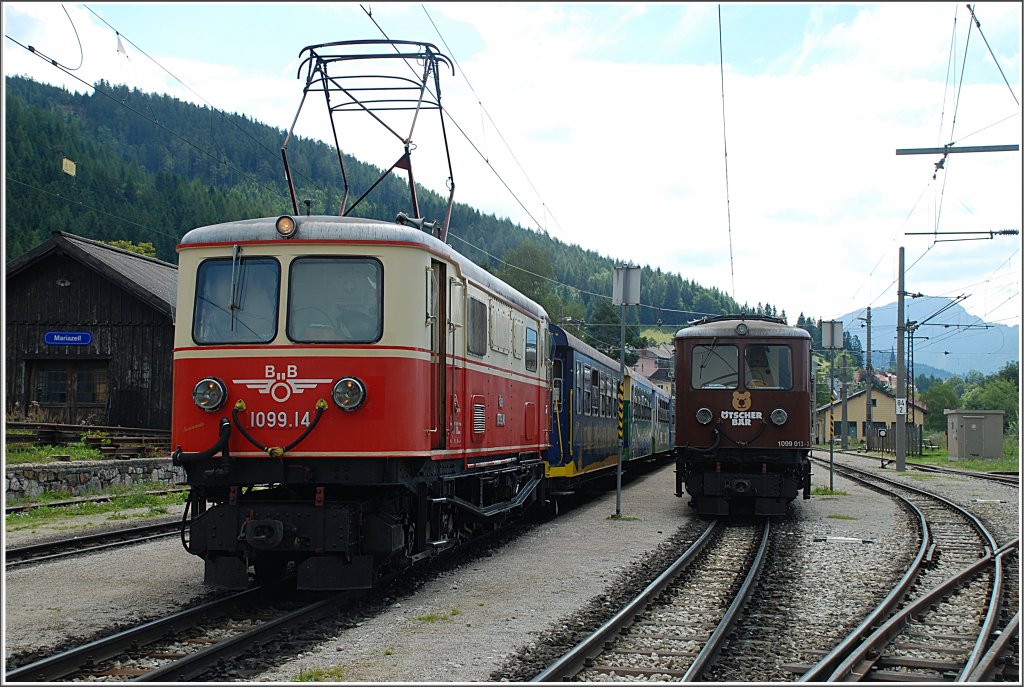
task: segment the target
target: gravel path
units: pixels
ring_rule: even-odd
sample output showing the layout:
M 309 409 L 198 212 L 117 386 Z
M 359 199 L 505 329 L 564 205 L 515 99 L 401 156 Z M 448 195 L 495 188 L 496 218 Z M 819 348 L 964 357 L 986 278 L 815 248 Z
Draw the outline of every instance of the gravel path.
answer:
M 674 467 L 670 464 L 624 485 L 621 520 L 610 519 L 616 509 L 614 490 L 534 528 L 497 550 L 440 574 L 408 595 L 389 599 L 383 608 L 348 623 L 327 640 L 266 672 L 239 677 L 249 681 L 293 682 L 303 671 L 329 670 L 329 680 L 359 682 L 477 682 L 530 679 L 545 661 L 555 658 L 598 619 L 611 617 L 628 594 L 647 583 L 659 570 L 659 561 L 677 555 L 705 524 L 691 514 L 684 498 L 674 498 Z M 112 553 L 102 553 L 8 572 L 5 587 L 5 658 L 63 646 L 107 628 L 136 622 L 210 595 L 201 585 L 202 561 L 185 553 L 175 538 Z M 874 577 L 881 559 L 873 552 L 900 551 L 902 533 L 894 526 L 892 506 L 873 492 L 850 488 L 850 495 L 797 500 L 790 509 L 791 528 L 784 540 L 828 553 L 842 563 L 835 574 L 814 576 L 818 594 L 794 595 L 794 603 L 818 597 L 834 608 L 838 600 L 825 589 L 841 586 L 849 596 L 857 593 L 857 581 Z M 1019 494 L 1013 488 L 980 486 L 976 480 L 932 478 L 923 483 L 991 515 L 998 537 L 1019 536 Z M 814 466 L 813 484 L 828 486 L 828 470 Z M 844 540 L 872 540 L 872 555 L 857 565 L 866 548 Z M 867 466 L 867 458 L 848 459 Z M 803 608 L 794 617 L 806 617 Z

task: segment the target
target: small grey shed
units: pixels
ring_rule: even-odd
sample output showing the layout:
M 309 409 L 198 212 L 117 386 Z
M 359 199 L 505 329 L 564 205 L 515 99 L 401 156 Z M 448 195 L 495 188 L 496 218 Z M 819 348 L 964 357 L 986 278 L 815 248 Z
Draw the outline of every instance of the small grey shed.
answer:
M 1004 410 L 976 410 L 956 409 L 943 411 L 947 419 L 947 445 L 950 459 L 986 458 L 997 459 L 1003 457 L 1003 422 Z

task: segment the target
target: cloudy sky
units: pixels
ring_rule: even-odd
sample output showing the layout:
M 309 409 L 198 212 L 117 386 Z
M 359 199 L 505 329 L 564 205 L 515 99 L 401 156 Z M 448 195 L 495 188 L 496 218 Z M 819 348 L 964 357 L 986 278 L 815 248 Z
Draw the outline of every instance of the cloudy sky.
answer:
M 3 70 L 83 92 L 100 79 L 190 100 L 288 129 L 297 112 L 303 82 L 296 78 L 301 48 L 324 42 L 388 38 L 432 42 L 455 63 L 455 73 L 441 74 L 458 201 L 618 259 L 671 272 L 730 294 L 741 303 L 771 303 L 794 320 L 799 313 L 825 319 L 895 301 L 899 246 L 906 247 L 907 290 L 933 296 L 969 295 L 962 307 L 991 322 L 1021 323 L 1021 236 L 963 241 L 948 233 L 1021 229 L 1021 152 L 952 153 L 936 173 L 940 155 L 896 155 L 896 149 L 1021 144 L 1021 3 L 975 4 L 980 33 L 963 3 L 804 4 L 614 3 L 116 3 L 64 4 L 4 2 Z M 448 172 L 427 120 L 417 124 L 416 180 L 443 193 Z M 345 151 L 382 167 L 390 166 L 402 150 L 394 139 L 343 139 Z M 304 107 L 297 134 L 323 136 L 318 103 Z M 68 69 L 64 72 L 21 46 L 30 46 Z

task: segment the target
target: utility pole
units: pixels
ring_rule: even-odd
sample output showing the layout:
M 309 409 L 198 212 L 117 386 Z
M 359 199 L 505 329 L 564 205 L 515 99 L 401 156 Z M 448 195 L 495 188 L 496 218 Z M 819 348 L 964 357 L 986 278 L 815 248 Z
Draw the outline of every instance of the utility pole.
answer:
M 906 471 L 905 448 L 907 397 L 907 384 L 904 354 L 904 339 L 905 333 L 904 314 L 904 247 L 900 246 L 899 252 L 897 346 L 896 438 L 896 470 Z M 1018 144 L 999 145 L 967 146 L 954 147 L 956 142 L 951 142 L 943 147 L 895 149 L 896 155 L 941 154 L 941 158 L 934 166 L 933 180 L 944 165 L 949 154 L 958 153 L 1012 152 L 1020 150 Z M 1015 230 L 1005 230 L 996 232 L 982 232 L 992 238 L 996 235 L 1017 235 Z M 968 5 L 975 22 L 977 21 L 972 8 Z
M 871 362 L 871 307 L 868 305 L 866 319 L 866 331 L 867 349 L 866 364 L 868 380 L 868 384 L 866 392 L 866 420 L 865 435 L 872 430 L 872 390 L 874 378 Z
M 896 444 L 896 469 L 901 472 L 906 470 L 905 448 L 906 388 L 907 383 L 904 358 L 905 314 L 904 308 L 905 290 L 905 276 L 904 272 L 905 256 L 905 249 L 901 246 L 899 250 L 898 267 L 897 346 L 897 387 L 895 403 L 896 415 L 895 440 Z
M 845 350 L 842 355 L 842 362 L 841 399 L 842 399 L 841 412 L 841 447 L 844 451 L 848 449 L 849 424 L 848 417 L 848 388 L 847 384 L 848 370 L 848 357 Z
M 614 271 L 613 294 L 613 305 L 621 305 L 620 334 L 620 382 L 625 385 L 625 338 L 626 304 L 639 304 L 640 296 L 640 284 L 641 268 L 630 266 L 615 266 Z M 626 449 L 626 442 L 625 435 L 620 433 L 616 478 L 616 507 L 615 516 L 621 516 L 621 486 L 623 457 Z M 632 403 L 629 410 L 632 414 Z
M 830 491 L 834 490 L 834 401 L 833 395 L 834 391 L 834 365 L 835 349 L 843 347 L 842 321 L 821 322 L 822 341 L 823 347 L 830 351 L 830 374 L 829 397 L 829 423 L 830 465 Z

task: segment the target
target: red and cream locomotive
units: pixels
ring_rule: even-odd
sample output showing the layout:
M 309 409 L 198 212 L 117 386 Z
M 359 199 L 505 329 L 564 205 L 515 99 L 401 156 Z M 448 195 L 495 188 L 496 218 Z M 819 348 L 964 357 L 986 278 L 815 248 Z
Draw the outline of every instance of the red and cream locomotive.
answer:
M 413 121 L 406 133 L 389 124 L 405 152 L 358 200 L 348 206 L 348 177 L 337 145 L 345 187 L 339 215 L 300 216 L 287 151 L 290 131 L 282 149 L 293 212 L 283 216 L 227 222 L 191 230 L 180 242 L 172 436 L 175 463 L 184 466 L 191 492 L 182 532 L 188 550 L 205 559 L 205 582 L 230 589 L 247 586 L 250 566 L 258 578 L 275 580 L 294 564 L 300 589 L 367 588 L 382 572 L 400 569 L 487 529 L 538 498 L 550 430 L 548 323 L 544 309 L 453 250 L 444 241 L 452 208 L 451 195 L 443 223 L 421 219 L 412 172 L 412 129 L 420 111 L 440 111 L 438 70 L 451 63 L 430 44 L 401 41 L 347 41 L 303 48 L 304 93 L 324 92 L 336 140 L 335 114 L 370 112 L 377 123 L 404 111 Z M 413 216 L 398 213 L 395 222 L 356 218 L 351 211 L 395 169 L 407 170 Z M 338 73 L 367 60 L 375 62 L 370 77 Z
M 811 377 L 810 370 L 811 337 L 805 330 L 787 325 L 782 319 L 747 315 L 708 317 L 676 334 L 676 496 L 683 496 L 683 483 L 697 512 L 704 515 L 752 514 L 763 515 L 782 515 L 801 489 L 805 499 L 810 498 Z
M 192 490 L 188 549 L 206 560 L 206 583 L 224 587 L 246 587 L 251 564 L 259 578 L 276 579 L 290 561 L 297 566 L 299 588 L 369 588 L 377 571 L 393 569 L 451 546 L 479 525 L 500 522 L 499 515 L 534 500 L 544 471 L 540 453 L 548 446 L 549 402 L 545 345 L 547 326 L 544 310 L 420 229 L 385 222 L 330 216 L 285 216 L 225 223 L 189 231 L 179 246 L 178 326 L 175 340 L 173 431 L 175 461 L 185 467 Z

